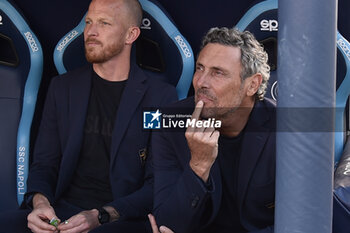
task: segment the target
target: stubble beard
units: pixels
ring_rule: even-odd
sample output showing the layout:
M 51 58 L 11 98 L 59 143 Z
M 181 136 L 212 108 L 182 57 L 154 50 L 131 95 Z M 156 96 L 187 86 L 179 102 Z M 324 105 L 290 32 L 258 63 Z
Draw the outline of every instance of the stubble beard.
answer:
M 121 44 L 117 42 L 115 43 L 114 43 L 105 48 L 103 48 L 103 44 L 101 43 L 100 42 L 100 47 L 91 48 L 87 48 L 87 46 L 85 46 L 85 54 L 86 60 L 90 63 L 103 63 L 120 54 L 123 48 Z M 88 41 L 84 43 L 86 44 Z
M 234 106 L 235 107 L 219 107 L 218 104 L 218 99 L 205 90 L 198 89 L 198 93 L 202 94 L 211 98 L 213 102 L 213 107 L 208 107 L 204 106 L 200 115 L 201 119 L 205 119 L 214 118 L 218 120 L 224 120 L 231 117 L 237 110 L 239 110 L 243 100 L 242 86 L 241 86 L 236 100 Z M 197 96 L 195 94 L 195 104 L 199 103 L 198 102 Z

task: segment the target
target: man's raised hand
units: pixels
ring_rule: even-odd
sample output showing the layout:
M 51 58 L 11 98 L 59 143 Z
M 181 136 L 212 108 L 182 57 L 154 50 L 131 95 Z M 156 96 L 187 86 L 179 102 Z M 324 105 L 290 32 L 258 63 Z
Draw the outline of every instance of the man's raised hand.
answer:
M 215 161 L 218 153 L 218 140 L 220 133 L 213 127 L 207 127 L 209 128 L 201 127 L 196 127 L 196 123 L 193 127 L 188 127 L 185 134 L 189 148 L 191 153 L 190 166 L 195 173 L 205 182 L 207 182 L 209 175 L 211 167 Z M 192 120 L 200 121 L 200 115 L 204 105 L 203 101 L 198 101 L 198 102 L 192 115 Z

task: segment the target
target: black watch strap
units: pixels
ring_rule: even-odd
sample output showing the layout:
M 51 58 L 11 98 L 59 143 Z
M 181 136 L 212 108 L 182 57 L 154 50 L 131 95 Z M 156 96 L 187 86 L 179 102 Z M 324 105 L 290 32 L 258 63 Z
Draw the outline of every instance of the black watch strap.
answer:
M 110 216 L 108 212 L 102 207 L 100 208 L 98 208 L 99 213 L 98 214 L 98 219 L 100 224 L 104 224 L 109 222 L 110 220 Z

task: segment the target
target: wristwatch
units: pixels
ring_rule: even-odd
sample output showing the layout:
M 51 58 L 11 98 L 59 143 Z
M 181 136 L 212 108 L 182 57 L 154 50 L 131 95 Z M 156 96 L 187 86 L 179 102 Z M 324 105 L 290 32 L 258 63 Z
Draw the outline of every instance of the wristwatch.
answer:
M 110 216 L 108 212 L 102 207 L 100 208 L 98 208 L 99 213 L 98 216 L 99 223 L 102 224 L 108 223 L 110 219 Z

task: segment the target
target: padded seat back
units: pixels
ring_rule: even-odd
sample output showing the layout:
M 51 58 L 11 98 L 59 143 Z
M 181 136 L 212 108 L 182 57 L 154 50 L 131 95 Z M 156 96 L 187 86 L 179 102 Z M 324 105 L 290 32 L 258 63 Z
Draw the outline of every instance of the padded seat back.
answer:
M 335 172 L 334 178 L 333 213 L 333 233 L 345 233 L 349 232 L 350 214 L 350 143 L 348 138 L 340 161 Z
M 278 96 L 277 67 L 277 52 L 278 16 L 278 9 L 277 0 L 266 0 L 258 3 L 251 7 L 236 25 L 237 28 L 242 31 L 247 30 L 253 33 L 256 38 L 264 47 L 268 54 L 271 73 L 268 87 L 266 93 L 266 97 L 272 98 L 276 101 Z M 349 121 L 346 117 L 345 109 L 348 109 L 346 105 L 348 97 L 350 93 L 350 75 L 348 71 L 350 68 L 350 47 L 348 42 L 338 31 L 337 36 L 337 57 L 336 102 L 336 121 L 335 144 L 335 164 L 338 162 L 343 151 L 344 144 L 346 137 L 345 133 L 347 129 L 346 125 Z
M 347 104 L 350 92 L 350 44 L 338 31 L 337 36 L 337 80 L 336 87 L 337 85 L 336 100 L 336 110 L 335 119 L 336 123 L 335 142 L 335 163 L 336 169 L 334 177 L 334 190 L 333 213 L 333 233 L 345 233 L 349 231 L 350 213 L 350 140 L 345 133 L 348 131 L 349 115 L 348 113 L 349 109 Z
M 5 191 L 0 192 L 0 211 L 17 208 L 22 201 L 26 188 L 26 181 L 28 173 L 29 155 L 30 130 L 35 108 L 36 99 L 41 79 L 43 66 L 43 58 L 41 46 L 35 35 L 30 29 L 27 23 L 15 7 L 5 0 L 0 0 L 0 7 L 0 110 L 0 178 L 0 188 Z
M 347 103 L 350 92 L 350 44 L 338 31 L 337 36 L 337 72 L 336 89 L 337 87 L 336 96 L 336 105 L 335 126 L 336 130 L 335 135 L 335 166 L 338 163 L 342 155 L 346 140 L 346 131 L 348 130 L 349 116 L 345 111 L 349 109 Z
M 277 76 L 277 45 L 278 23 L 278 9 L 277 0 L 265 0 L 267 1 L 262 1 L 252 6 L 243 16 L 239 21 L 236 26 L 240 31 L 250 31 L 263 46 L 268 54 L 268 59 L 271 70 L 270 75 L 269 84 L 265 96 L 276 100 L 278 95 Z

